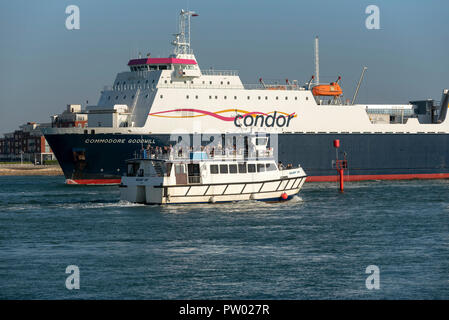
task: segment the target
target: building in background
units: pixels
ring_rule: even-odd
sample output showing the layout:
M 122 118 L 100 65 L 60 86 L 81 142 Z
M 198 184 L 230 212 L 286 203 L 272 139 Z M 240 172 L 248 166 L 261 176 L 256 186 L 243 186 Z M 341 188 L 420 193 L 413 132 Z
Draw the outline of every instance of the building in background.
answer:
M 55 157 L 41 131 L 41 128 L 51 126 L 51 123 L 39 124 L 35 122 L 29 122 L 20 126 L 18 130 L 10 133 L 6 133 L 3 138 L 0 138 L 0 161 L 29 161 L 38 164 L 42 164 L 47 160 L 54 160 Z
M 82 128 L 87 127 L 88 117 L 87 113 L 82 111 L 81 105 L 77 104 L 68 104 L 66 110 L 62 113 L 51 117 L 52 121 L 52 127 L 59 127 L 64 128 L 75 127 Z
M 46 161 L 51 160 L 55 160 L 55 157 L 45 138 L 42 133 L 41 129 L 47 127 L 64 127 L 62 128 L 77 127 L 82 128 L 87 127 L 88 117 L 87 113 L 83 112 L 81 105 L 72 104 L 68 104 L 66 110 L 59 114 L 51 117 L 51 123 L 43 123 L 29 122 L 19 127 L 19 130 L 9 133 L 4 134 L 4 138 L 0 138 L 0 161 L 28 161 L 37 164 L 42 164 Z

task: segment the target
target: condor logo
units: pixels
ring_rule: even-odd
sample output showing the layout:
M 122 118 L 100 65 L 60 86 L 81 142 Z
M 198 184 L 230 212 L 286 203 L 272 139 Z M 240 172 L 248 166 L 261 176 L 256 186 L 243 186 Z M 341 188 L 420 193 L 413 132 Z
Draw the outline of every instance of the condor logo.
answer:
M 264 114 L 248 113 L 243 115 L 239 115 L 235 116 L 234 121 L 234 125 L 237 127 L 243 127 L 241 126 L 248 127 L 252 126 L 269 127 L 275 127 L 273 126 L 282 127 L 288 127 L 290 123 L 291 119 L 296 117 L 296 113 L 290 114 L 281 114 L 277 115 L 277 111 L 274 111 L 274 113 L 270 115 L 268 114 Z

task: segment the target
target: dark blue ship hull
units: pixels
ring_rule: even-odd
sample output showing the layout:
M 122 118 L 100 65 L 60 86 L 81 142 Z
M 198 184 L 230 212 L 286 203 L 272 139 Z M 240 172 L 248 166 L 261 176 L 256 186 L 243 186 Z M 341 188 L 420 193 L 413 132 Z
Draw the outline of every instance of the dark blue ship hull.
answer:
M 309 176 L 307 181 L 337 181 L 337 171 L 332 167 L 337 155 L 332 142 L 339 138 L 341 146 L 338 150 L 338 156 L 340 160 L 346 155 L 348 168 L 345 172 L 345 180 L 398 179 L 429 178 L 449 178 L 449 134 L 381 134 L 319 134 L 313 133 L 307 134 L 291 133 L 278 135 L 278 158 L 284 164 L 301 165 Z M 115 184 L 120 182 L 121 177 L 126 170 L 125 161 L 134 157 L 137 152 L 148 144 L 155 146 L 168 146 L 170 142 L 170 135 L 164 135 L 98 134 L 47 134 L 46 138 L 61 166 L 68 183 L 87 184 Z

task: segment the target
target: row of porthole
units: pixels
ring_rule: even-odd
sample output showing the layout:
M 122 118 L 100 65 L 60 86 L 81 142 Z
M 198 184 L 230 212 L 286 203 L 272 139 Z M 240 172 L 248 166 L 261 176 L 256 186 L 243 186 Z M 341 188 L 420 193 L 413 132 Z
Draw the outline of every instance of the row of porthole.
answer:
M 209 81 L 209 84 L 211 85 L 214 83 L 211 81 Z M 222 85 L 225 83 L 222 81 L 220 81 L 220 84 Z M 168 80 L 165 80 L 164 83 L 167 84 L 168 82 Z M 227 81 L 227 85 L 230 85 L 230 81 Z M 194 81 L 190 81 L 191 84 L 194 84 Z M 174 83 L 172 82 L 174 81 L 170 80 L 170 84 Z M 184 84 L 187 84 L 187 81 L 184 81 Z M 202 81 L 202 84 L 205 84 L 205 81 Z
M 191 97 L 188 95 L 186 95 L 186 99 L 188 99 Z M 236 96 L 234 96 L 234 100 L 236 100 L 239 98 Z M 298 100 L 298 97 L 296 96 L 295 95 L 294 100 Z M 199 98 L 197 94 L 194 99 L 198 99 Z M 147 94 L 146 93 L 145 98 L 148 98 L 149 95 Z M 135 95 L 131 96 L 131 99 L 134 99 Z M 110 100 L 112 96 L 108 96 L 108 100 Z M 250 100 L 250 96 L 247 96 L 247 100 Z M 258 96 L 258 100 L 261 100 L 261 96 Z M 265 100 L 268 100 L 268 96 L 265 96 Z M 119 96 L 116 96 L 115 99 L 118 100 Z M 125 96 L 124 94 L 123 99 L 126 99 L 126 95 Z M 218 99 L 218 95 L 213 98 Z M 276 96 L 276 100 L 280 99 L 278 98 L 280 97 Z M 288 100 L 288 98 L 286 95 L 285 100 Z M 163 96 L 164 95 L 160 95 L 161 100 Z M 212 99 L 212 96 L 209 96 L 209 99 Z M 224 96 L 225 101 L 227 97 L 228 96 Z M 308 97 L 305 97 L 305 100 L 308 100 Z
M 114 98 L 117 100 L 118 100 L 119 96 L 118 95 Z M 146 93 L 145 98 L 147 98 L 150 96 L 147 94 Z M 127 96 L 125 95 L 124 94 L 123 99 L 126 99 Z M 134 99 L 135 96 L 133 95 L 132 94 L 131 99 Z M 111 96 L 108 96 L 108 100 L 112 99 L 111 98 Z
M 120 82 L 121 81 L 117 82 L 115 86 L 119 86 L 120 84 Z M 126 81 L 123 81 L 122 85 L 126 85 Z M 149 80 L 146 80 L 145 83 L 148 84 Z M 137 84 L 140 84 L 140 79 L 138 82 L 137 80 Z M 152 82 L 153 83 L 156 81 L 153 79 Z
M 188 99 L 191 97 L 188 95 L 186 95 L 186 99 Z M 234 100 L 236 100 L 239 98 L 236 96 L 234 96 Z M 294 100 L 298 100 L 298 97 L 296 96 L 295 95 Z M 197 99 L 199 98 L 197 94 L 195 97 L 195 99 Z M 247 96 L 247 100 L 250 100 L 250 96 Z M 258 100 L 261 100 L 261 96 L 258 96 Z M 265 96 L 265 100 L 268 100 L 268 96 Z M 279 98 L 280 97 L 276 96 L 276 100 L 279 100 Z M 289 97 L 285 96 L 285 100 L 288 100 L 288 98 Z M 227 98 L 227 96 L 224 96 L 225 101 Z M 209 99 L 212 99 L 212 96 L 209 96 Z M 218 99 L 218 96 L 215 96 L 215 99 Z M 162 94 L 161 96 L 160 95 L 161 99 L 163 98 Z M 307 100 L 308 100 L 308 97 L 304 98 Z

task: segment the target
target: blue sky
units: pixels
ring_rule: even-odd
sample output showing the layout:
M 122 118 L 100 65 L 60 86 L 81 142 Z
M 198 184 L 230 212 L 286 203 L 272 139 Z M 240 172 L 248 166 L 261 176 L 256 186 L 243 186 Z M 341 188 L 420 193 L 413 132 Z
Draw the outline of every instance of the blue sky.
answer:
M 266 79 L 296 79 L 303 83 L 314 73 L 313 52 L 314 36 L 320 36 L 320 73 L 322 82 L 335 80 L 340 74 L 346 99 L 352 97 L 362 66 L 367 64 L 368 70 L 358 98 L 358 102 L 375 103 L 405 103 L 409 100 L 431 98 L 440 100 L 442 88 L 449 88 L 449 1 L 374 1 L 329 1 L 319 0 L 311 1 L 263 0 L 253 1 L 173 0 L 169 1 L 141 0 L 70 0 L 0 1 L 0 133 L 11 132 L 27 121 L 48 122 L 51 114 L 60 113 L 68 103 L 83 103 L 95 104 L 104 85 L 111 85 L 117 73 L 126 70 L 128 60 L 139 52 L 151 52 L 152 56 L 167 56 L 172 50 L 170 42 L 177 27 L 179 9 L 191 9 L 199 13 L 192 26 L 192 45 L 201 68 L 238 69 L 244 83 L 256 83 L 260 76 Z M 65 27 L 65 8 L 72 3 L 80 8 L 80 30 L 69 31 Z M 380 30 L 368 30 L 365 26 L 365 8 L 372 3 L 380 8 Z

